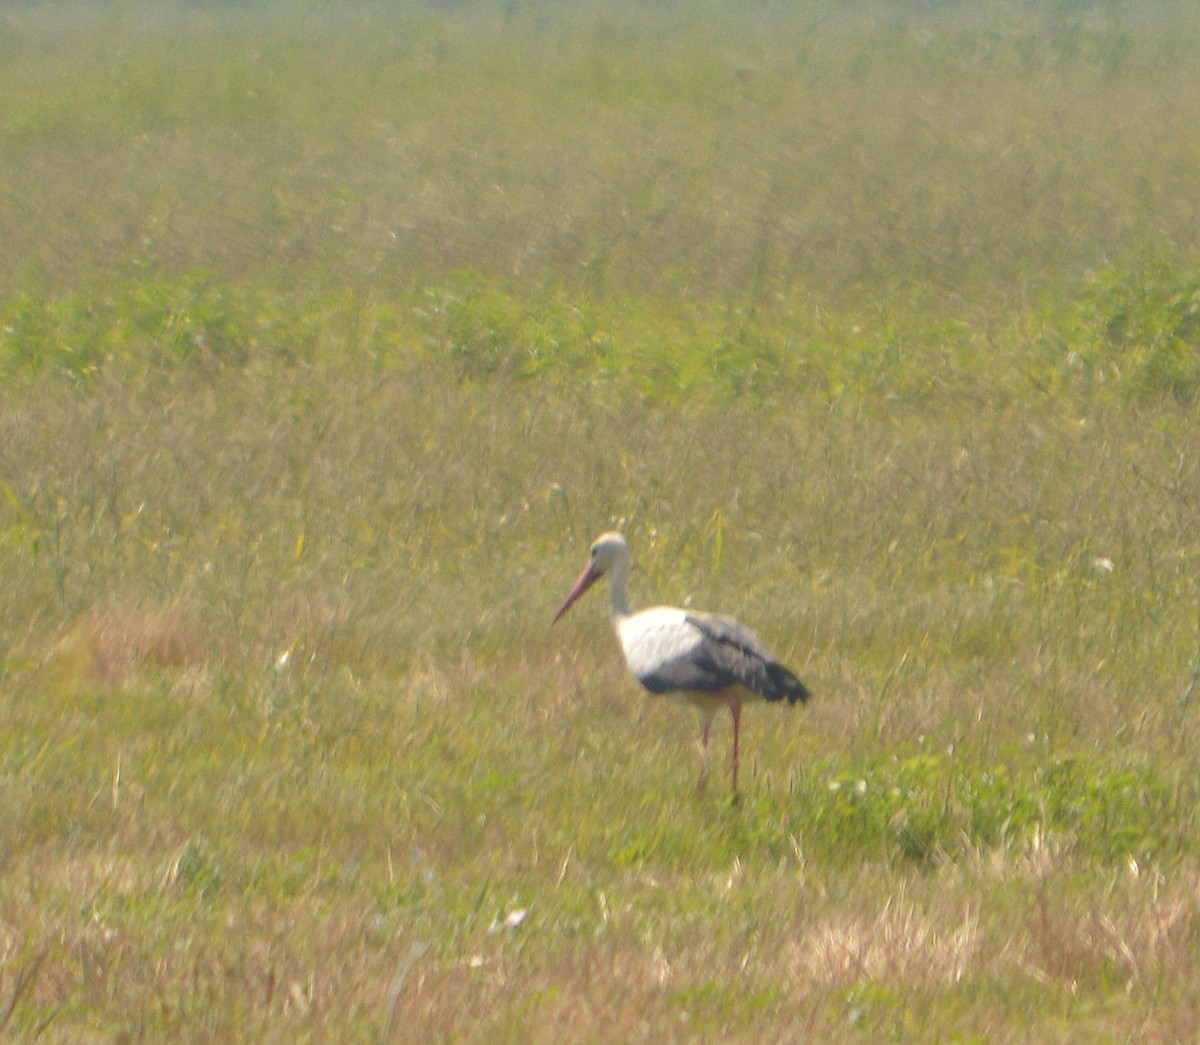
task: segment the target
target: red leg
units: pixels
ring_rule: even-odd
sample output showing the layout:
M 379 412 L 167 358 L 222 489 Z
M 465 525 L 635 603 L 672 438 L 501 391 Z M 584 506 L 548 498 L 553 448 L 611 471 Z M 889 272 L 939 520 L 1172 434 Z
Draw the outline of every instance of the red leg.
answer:
M 731 712 L 733 728 L 732 777 L 734 794 L 737 795 L 738 783 L 739 749 L 740 716 L 741 710 L 741 701 L 735 693 L 726 693 L 721 696 Z
M 708 749 L 712 719 L 711 715 L 705 717 L 703 722 L 702 743 L 702 750 L 701 754 L 702 760 L 700 777 L 698 786 L 700 790 L 704 790 L 706 784 L 708 773 Z

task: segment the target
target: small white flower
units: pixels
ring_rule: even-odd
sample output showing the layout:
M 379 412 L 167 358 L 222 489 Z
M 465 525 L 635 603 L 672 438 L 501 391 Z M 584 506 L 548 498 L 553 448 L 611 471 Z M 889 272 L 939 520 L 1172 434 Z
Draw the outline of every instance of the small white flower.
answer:
M 524 908 L 520 908 L 510 911 L 501 921 L 498 916 L 494 919 L 488 929 L 488 932 L 492 934 L 499 932 L 503 928 L 515 929 L 521 925 L 526 918 L 527 912 Z

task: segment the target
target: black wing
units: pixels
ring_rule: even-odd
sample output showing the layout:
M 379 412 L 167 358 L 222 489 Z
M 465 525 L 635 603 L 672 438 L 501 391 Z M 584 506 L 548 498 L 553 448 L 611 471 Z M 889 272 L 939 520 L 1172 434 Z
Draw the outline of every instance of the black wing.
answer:
M 777 660 L 754 631 L 732 618 L 709 614 L 689 613 L 685 620 L 701 633 L 701 641 L 685 654 L 661 666 L 639 681 L 653 693 L 676 691 L 710 692 L 738 685 L 770 701 L 786 699 L 791 704 L 808 699 L 809 694 L 805 686 Z

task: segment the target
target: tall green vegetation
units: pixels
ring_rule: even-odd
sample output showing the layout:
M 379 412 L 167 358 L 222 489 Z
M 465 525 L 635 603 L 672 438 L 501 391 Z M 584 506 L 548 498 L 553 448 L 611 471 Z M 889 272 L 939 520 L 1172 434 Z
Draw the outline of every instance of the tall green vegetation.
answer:
M 19 1041 L 1139 1041 L 1195 1038 L 1200 930 L 1197 744 L 1200 289 L 1194 173 L 1200 164 L 1200 21 L 1189 7 L 1145 4 L 511 5 L 288 8 L 4 7 L 0 31 L 0 669 L 0 1035 Z M 628 682 L 596 599 L 551 631 L 547 622 L 595 532 L 618 524 L 631 536 L 634 596 L 735 612 L 757 627 L 816 692 L 803 712 L 752 709 L 745 721 L 744 803 L 731 806 L 719 771 L 696 792 L 696 723 Z

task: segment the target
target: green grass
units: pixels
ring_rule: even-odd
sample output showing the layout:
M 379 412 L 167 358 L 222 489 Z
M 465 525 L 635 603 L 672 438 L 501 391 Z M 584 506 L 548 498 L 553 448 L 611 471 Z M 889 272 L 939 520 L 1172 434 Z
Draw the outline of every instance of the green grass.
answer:
M 0 462 L 0 1036 L 23 1042 L 679 1041 L 1169 1042 L 1196 1038 L 1200 950 L 1197 738 L 1200 277 L 1194 185 L 1200 23 L 1186 6 L 979 3 L 931 6 L 611 5 L 292 8 L 5 7 L 0 28 Z M 623 671 L 597 595 L 548 626 L 595 533 L 619 524 L 632 541 L 634 599 L 721 609 L 751 621 L 815 691 L 806 709 L 751 708 L 743 722 L 743 801 L 727 799 L 728 721 L 718 723 L 708 790 L 696 790 L 698 721 L 639 692 Z

